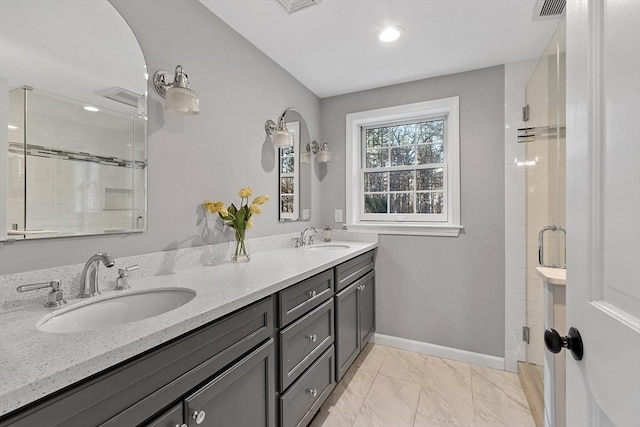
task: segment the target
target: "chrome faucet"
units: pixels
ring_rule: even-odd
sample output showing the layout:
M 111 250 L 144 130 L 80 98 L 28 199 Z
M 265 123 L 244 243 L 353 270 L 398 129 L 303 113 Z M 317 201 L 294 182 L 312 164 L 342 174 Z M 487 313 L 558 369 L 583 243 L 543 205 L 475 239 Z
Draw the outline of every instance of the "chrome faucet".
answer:
M 315 234 L 313 235 L 317 234 L 318 230 L 314 227 L 309 227 L 302 231 L 301 234 L 299 243 L 299 247 L 304 247 L 308 245 L 312 245 L 313 243 L 313 236 L 309 236 L 308 240 L 307 238 L 307 234 L 312 231 Z
M 101 262 L 108 268 L 113 267 L 116 263 L 108 253 L 96 253 L 87 261 L 83 269 L 81 277 L 80 292 L 77 296 L 77 298 L 86 298 L 100 295 L 98 279 L 98 273 L 99 263 Z

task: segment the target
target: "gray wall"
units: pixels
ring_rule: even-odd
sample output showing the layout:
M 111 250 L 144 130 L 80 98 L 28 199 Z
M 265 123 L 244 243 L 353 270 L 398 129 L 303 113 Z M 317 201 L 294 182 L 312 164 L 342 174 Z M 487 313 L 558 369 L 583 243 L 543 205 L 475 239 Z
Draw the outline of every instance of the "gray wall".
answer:
M 377 333 L 385 334 L 500 357 L 504 357 L 504 205 L 504 66 L 488 68 L 328 98 L 321 100 L 321 135 L 329 142 L 334 158 L 322 183 L 322 219 L 333 224 L 333 209 L 345 209 L 345 115 L 354 112 L 454 96 L 460 96 L 461 204 L 463 231 L 458 238 L 438 237 L 380 235 L 377 265 Z
M 252 186 L 257 194 L 269 194 L 273 198 L 265 207 L 264 214 L 256 218 L 249 238 L 301 230 L 303 223 L 282 224 L 278 222 L 277 195 L 277 169 L 275 165 L 275 152 L 270 143 L 265 143 L 264 124 L 266 119 L 275 120 L 285 108 L 295 106 L 306 116 L 312 138 L 319 138 L 319 119 L 320 101 L 315 95 L 196 0 L 110 0 L 132 28 L 141 45 L 150 75 L 160 69 L 172 71 L 178 63 L 182 65 L 200 99 L 201 111 L 199 116 L 174 115 L 163 111 L 161 100 L 151 85 L 149 89 L 148 186 L 148 232 L 139 235 L 83 237 L 0 243 L 0 274 L 5 274 L 84 262 L 96 251 L 106 251 L 117 257 L 206 244 L 233 239 L 229 233 L 223 235 L 219 226 L 205 233 L 200 204 L 204 199 L 222 200 L 228 203 L 237 200 L 236 193 L 241 186 Z M 312 223 L 319 226 L 319 181 L 317 173 L 313 178 Z

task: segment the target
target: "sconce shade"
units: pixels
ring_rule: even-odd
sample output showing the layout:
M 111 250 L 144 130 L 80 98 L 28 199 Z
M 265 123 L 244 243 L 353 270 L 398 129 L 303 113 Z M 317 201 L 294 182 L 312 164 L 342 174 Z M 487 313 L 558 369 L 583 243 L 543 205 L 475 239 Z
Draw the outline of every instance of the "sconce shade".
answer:
M 167 89 L 165 99 L 165 109 L 169 111 L 191 114 L 199 114 L 199 99 L 195 92 L 189 89 L 178 87 L 171 87 Z
M 293 138 L 291 134 L 285 129 L 283 130 L 278 130 L 273 134 L 272 139 L 274 147 L 281 148 L 285 148 L 293 146 Z
M 165 100 L 165 109 L 169 111 L 191 114 L 199 114 L 199 99 L 196 93 L 190 87 L 188 80 L 188 76 L 184 73 L 181 65 L 178 65 L 175 70 L 174 82 L 168 82 L 170 74 L 161 70 L 155 73 L 154 78 L 154 86 L 156 90 Z
M 327 141 L 323 142 L 321 147 L 319 151 L 316 156 L 316 160 L 321 163 L 326 163 L 331 161 L 331 152 L 329 151 Z
M 271 139 L 272 143 L 275 148 L 285 148 L 292 147 L 294 143 L 293 136 L 289 132 L 286 126 L 284 119 L 284 113 L 278 120 L 277 124 L 271 120 L 267 120 L 265 123 L 265 130 L 267 137 Z
M 301 163 L 310 163 L 311 159 L 312 145 L 312 143 L 308 141 L 305 147 L 305 151 L 301 154 L 301 158 L 300 159 Z M 317 147 L 317 142 L 313 140 L 313 144 Z
M 318 162 L 323 163 L 330 162 L 331 160 L 331 153 L 328 151 L 322 151 L 320 152 L 319 152 L 316 158 Z

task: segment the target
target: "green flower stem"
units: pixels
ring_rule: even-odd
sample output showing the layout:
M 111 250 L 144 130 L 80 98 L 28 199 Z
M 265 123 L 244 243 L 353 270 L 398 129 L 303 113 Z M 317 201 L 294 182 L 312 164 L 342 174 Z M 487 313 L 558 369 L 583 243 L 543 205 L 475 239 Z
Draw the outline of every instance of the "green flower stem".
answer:
M 245 229 L 235 229 L 236 247 L 235 252 L 235 256 L 237 257 L 241 255 L 246 255 L 245 236 Z

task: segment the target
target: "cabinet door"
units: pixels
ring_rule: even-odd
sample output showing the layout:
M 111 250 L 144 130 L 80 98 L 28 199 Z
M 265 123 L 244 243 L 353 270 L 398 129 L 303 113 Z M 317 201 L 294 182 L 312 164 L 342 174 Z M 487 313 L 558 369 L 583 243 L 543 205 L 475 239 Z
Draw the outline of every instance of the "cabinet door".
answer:
M 337 294 L 335 307 L 336 313 L 336 367 L 336 379 L 339 381 L 357 356 L 360 348 L 360 340 L 358 332 L 358 287 L 361 283 L 358 281 Z
M 188 421 L 188 426 L 264 426 L 275 427 L 275 413 L 276 409 L 274 359 L 274 339 L 269 341 L 229 368 L 224 371 L 185 400 L 185 417 Z
M 375 277 L 374 272 L 369 272 L 362 280 L 358 290 L 359 298 L 359 331 L 360 349 L 363 349 L 375 329 Z

